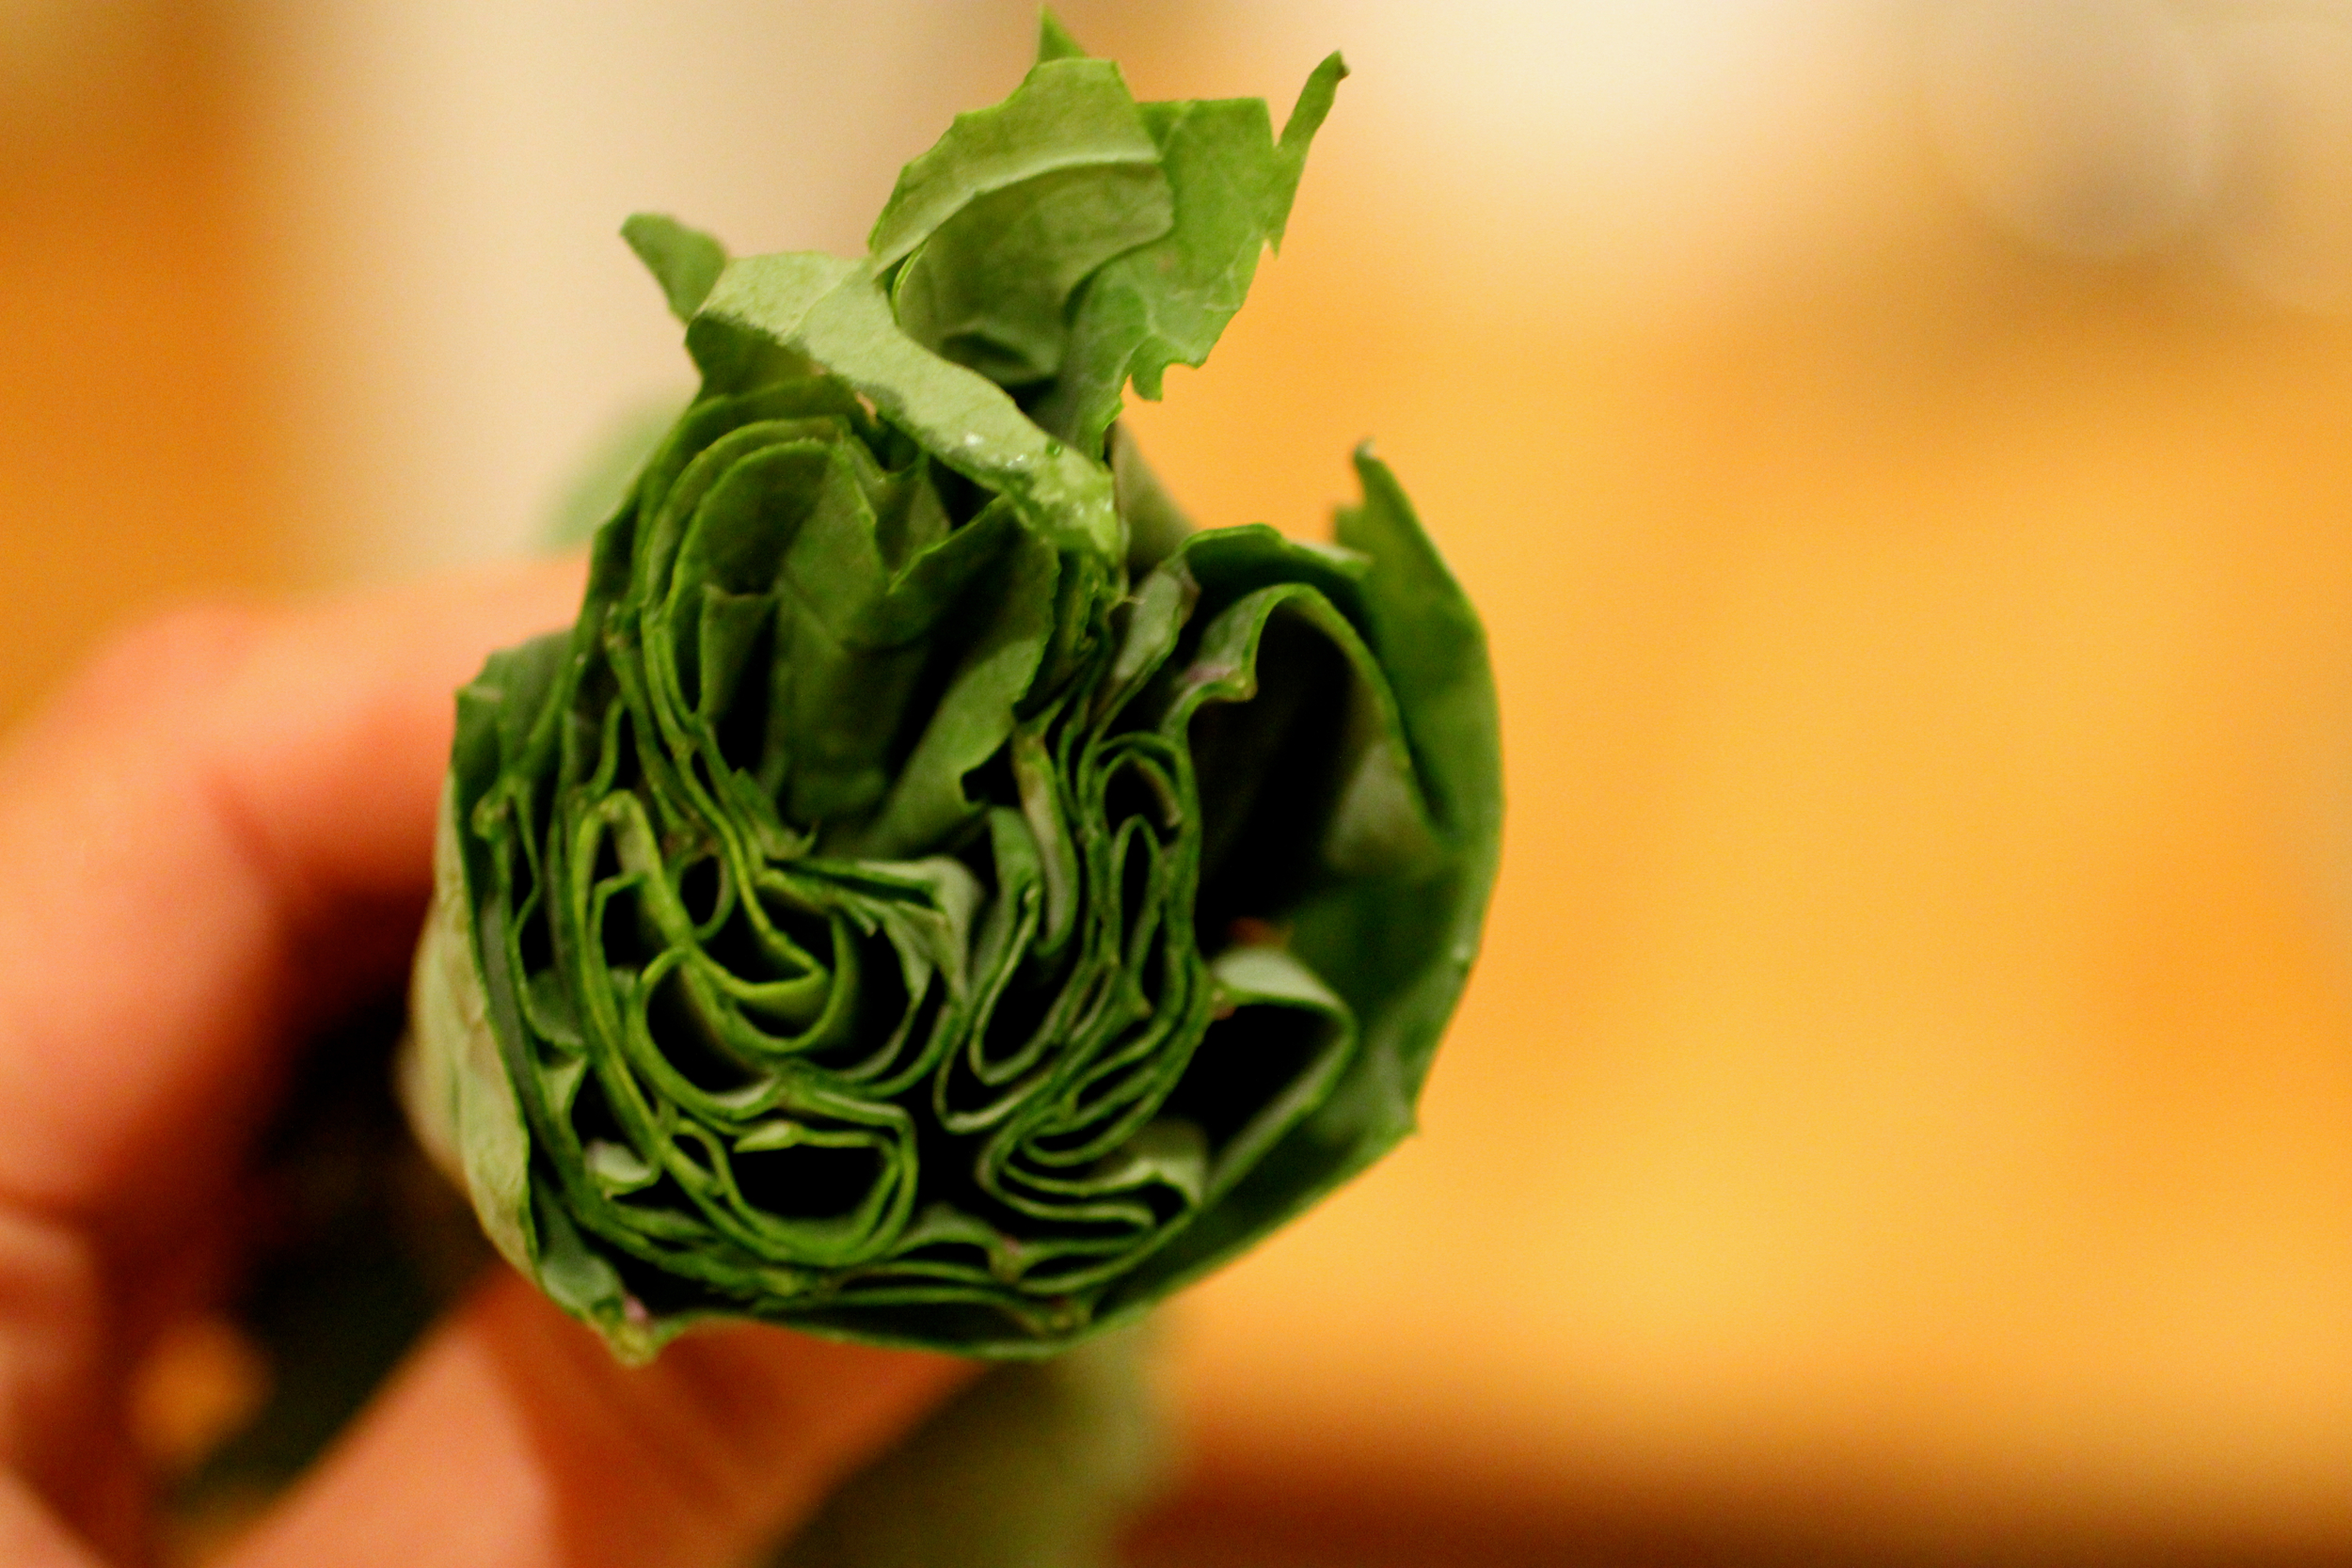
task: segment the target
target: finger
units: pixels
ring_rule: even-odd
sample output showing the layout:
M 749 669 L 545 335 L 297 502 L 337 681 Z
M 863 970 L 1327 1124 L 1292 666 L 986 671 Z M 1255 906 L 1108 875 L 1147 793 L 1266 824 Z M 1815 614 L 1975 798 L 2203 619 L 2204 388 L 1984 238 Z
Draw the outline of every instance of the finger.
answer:
M 117 1232 L 145 1225 L 168 1230 L 200 1210 L 278 1083 L 285 1043 L 305 1013 L 395 975 L 427 892 L 434 807 L 453 726 L 452 694 L 490 649 L 569 620 L 579 601 L 578 562 L 535 565 L 267 616 L 221 612 L 183 615 L 128 640 L 51 706 L 0 765 L 0 1100 L 10 1111 L 0 1147 L 0 1200 Z
M 753 1325 L 686 1335 L 646 1368 L 623 1369 L 591 1332 L 566 1319 L 514 1275 L 502 1272 L 412 1359 L 313 1476 L 230 1559 L 230 1568 L 680 1568 L 736 1563 L 808 1514 L 834 1483 L 894 1437 L 968 1370 L 948 1358 L 834 1343 Z
M 0 1561 L 21 1568 L 103 1568 L 98 1559 L 65 1530 L 32 1488 L 14 1473 L 0 1468 Z
M 87 1239 L 72 1229 L 0 1212 L 0 1474 L 39 1493 L 56 1518 L 96 1545 L 121 1552 L 140 1540 L 145 1497 L 121 1412 L 119 1358 L 108 1354 L 110 1321 L 96 1259 Z M 0 1544 L 34 1528 L 24 1512 L 0 1496 Z M 24 1559 L 0 1549 L 0 1564 Z

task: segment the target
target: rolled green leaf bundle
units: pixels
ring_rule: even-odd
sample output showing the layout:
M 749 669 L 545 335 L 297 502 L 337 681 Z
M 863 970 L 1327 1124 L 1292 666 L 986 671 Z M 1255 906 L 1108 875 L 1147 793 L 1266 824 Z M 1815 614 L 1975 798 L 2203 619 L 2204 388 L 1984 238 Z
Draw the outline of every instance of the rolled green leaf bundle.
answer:
M 1044 1354 L 1136 1312 L 1293 1215 L 1399 1139 L 1473 954 L 1497 856 L 1501 800 L 1494 698 L 1479 625 L 1381 463 L 1359 453 L 1363 503 L 1340 513 L 1337 546 L 1295 543 L 1263 525 L 1191 532 L 1115 423 L 1125 386 L 1156 398 L 1166 366 L 1200 363 L 1284 224 L 1307 148 L 1344 71 L 1336 55 L 1315 71 L 1279 137 L 1259 101 L 1141 103 L 1049 22 L 1040 62 L 1004 103 L 966 116 L 904 172 L 860 260 L 795 253 L 730 260 L 714 240 L 660 217 L 626 228 L 682 321 L 703 387 L 596 540 L 584 608 L 573 629 L 495 656 L 463 693 L 404 1091 L 421 1134 L 466 1180 L 486 1230 L 508 1258 L 628 1357 L 714 1314 L 993 1357 Z

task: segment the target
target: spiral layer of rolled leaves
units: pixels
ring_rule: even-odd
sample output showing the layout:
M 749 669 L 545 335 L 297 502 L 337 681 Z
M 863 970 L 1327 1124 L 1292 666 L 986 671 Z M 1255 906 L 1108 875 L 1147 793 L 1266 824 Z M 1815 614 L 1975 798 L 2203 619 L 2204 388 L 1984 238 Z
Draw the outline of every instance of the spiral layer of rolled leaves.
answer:
M 420 1129 L 464 1175 L 492 1239 L 554 1297 L 634 1356 L 699 1318 L 735 1315 L 980 1354 L 1034 1354 L 1131 1314 L 1276 1226 L 1399 1138 L 1472 954 L 1493 869 L 1500 812 L 1493 696 L 1478 626 L 1384 467 L 1359 453 L 1364 503 L 1341 515 L 1338 546 L 1296 544 L 1262 526 L 1190 532 L 1114 423 L 1121 390 L 1203 357 L 1285 216 L 1306 148 L 1343 71 L 1327 61 L 1279 139 L 1257 102 L 1144 105 L 1049 26 L 1043 59 L 1007 103 L 966 117 L 905 174 L 862 261 L 791 254 L 730 261 L 707 236 L 649 217 L 627 230 L 683 319 L 705 385 L 597 540 L 585 606 L 574 629 L 497 656 L 461 697 L 435 917 L 420 964 L 407 1095 Z

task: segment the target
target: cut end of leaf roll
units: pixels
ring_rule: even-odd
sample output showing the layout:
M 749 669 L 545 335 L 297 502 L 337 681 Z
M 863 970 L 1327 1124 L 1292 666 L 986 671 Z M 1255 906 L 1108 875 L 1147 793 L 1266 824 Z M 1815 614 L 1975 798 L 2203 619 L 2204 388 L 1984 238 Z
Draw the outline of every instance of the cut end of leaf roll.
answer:
M 1279 139 L 1257 101 L 1140 104 L 1048 14 L 1035 69 L 1004 104 L 964 116 L 902 175 L 864 258 L 742 257 L 668 217 L 639 215 L 624 230 L 681 320 L 705 384 L 598 537 L 586 602 L 572 632 L 496 656 L 460 697 L 433 924 L 420 958 L 404 1090 L 420 1133 L 463 1179 L 500 1249 L 630 1359 L 709 1318 L 761 1319 L 849 1338 L 1006 1358 L 1046 1354 L 1132 1316 L 1299 1212 L 1410 1130 L 1414 1098 L 1467 974 L 1493 875 L 1501 814 L 1493 691 L 1478 622 L 1385 467 L 1359 453 L 1364 502 L 1342 515 L 1338 546 L 1297 544 L 1263 526 L 1195 531 L 1115 421 L 1123 389 L 1204 358 L 1286 219 L 1306 150 L 1345 70 L 1335 55 L 1315 71 Z

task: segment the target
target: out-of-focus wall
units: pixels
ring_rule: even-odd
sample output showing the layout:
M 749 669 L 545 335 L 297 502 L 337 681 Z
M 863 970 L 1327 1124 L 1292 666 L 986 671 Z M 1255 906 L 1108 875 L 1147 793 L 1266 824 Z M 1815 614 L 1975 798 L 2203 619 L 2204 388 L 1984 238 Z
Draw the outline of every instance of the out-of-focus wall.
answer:
M 692 379 L 658 291 L 618 238 L 620 221 L 635 210 L 665 211 L 719 234 L 737 251 L 858 248 L 900 165 L 929 143 L 955 111 L 992 100 L 1027 63 L 1036 10 L 1012 0 L 883 0 L 860 6 L 701 0 L 664 5 L 535 0 L 341 0 L 329 6 L 256 1 L 245 8 L 262 141 L 269 273 L 285 336 L 287 412 L 310 545 L 329 571 L 372 577 L 509 553 L 537 541 L 585 451 L 684 402 Z M 1123 7 L 1079 4 L 1070 19 L 1128 42 L 1165 36 L 1189 13 L 1182 5 L 1122 17 Z
M 256 283 L 248 240 L 247 138 L 220 20 L 208 7 L 8 0 L 0 4 L 0 726 L 18 716 L 123 615 L 190 592 L 283 587 L 296 576 L 268 435 L 267 309 Z
M 2352 1544 L 2352 944 L 2344 825 L 2352 785 L 2352 329 L 2323 309 L 2352 278 L 2336 100 L 2271 91 L 2283 29 L 2316 81 L 2350 35 L 2340 8 L 1952 6 L 1294 8 L 1358 61 L 1285 245 L 1216 361 L 1136 419 L 1161 467 L 1211 521 L 1304 521 L 1342 489 L 1343 444 L 1374 432 L 1489 617 L 1502 692 L 1510 818 L 1490 941 L 1425 1102 L 1425 1133 L 1327 1210 L 1196 1293 L 1178 1319 L 1204 1463 L 1239 1497 L 1236 1544 L 1290 1516 L 1300 1561 L 1384 1561 L 1361 1499 L 1462 1522 L 1482 1497 L 1497 1560 L 1556 1560 L 1571 1542 L 1683 1560 L 1812 1549 L 1869 1559 L 2157 1551 L 2328 1560 Z

